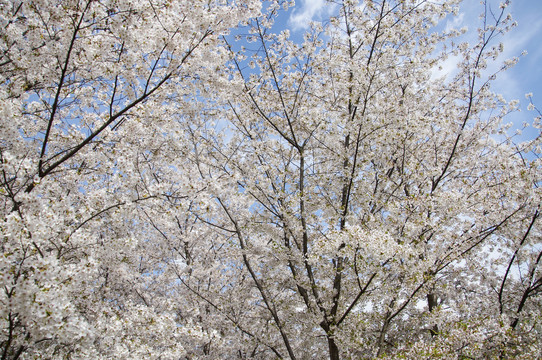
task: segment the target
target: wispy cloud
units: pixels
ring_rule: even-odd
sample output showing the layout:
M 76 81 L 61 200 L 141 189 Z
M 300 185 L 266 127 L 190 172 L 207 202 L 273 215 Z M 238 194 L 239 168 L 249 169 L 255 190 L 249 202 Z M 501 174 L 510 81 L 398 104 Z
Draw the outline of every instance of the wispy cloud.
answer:
M 466 13 L 462 12 L 459 14 L 451 18 L 451 22 L 449 19 L 446 23 L 446 31 L 449 31 L 453 29 L 459 29 L 466 25 L 465 24 L 464 18 L 465 20 L 465 14 Z
M 515 57 L 520 57 L 519 63 L 511 69 L 498 75 L 497 79 L 494 84 L 494 91 L 500 93 L 509 99 L 518 99 L 527 106 L 523 94 L 528 91 L 530 79 L 537 76 L 537 72 L 533 72 L 542 54 L 539 37 L 542 30 L 542 24 L 532 14 L 528 13 L 518 14 L 519 26 L 503 36 L 500 40 L 504 46 L 504 51 L 496 62 L 487 70 L 494 71 L 501 66 L 504 60 Z M 526 58 L 519 55 L 525 50 L 528 52 Z
M 309 28 L 308 27 L 311 21 L 317 21 L 324 16 L 326 16 L 333 12 L 335 7 L 331 4 L 326 2 L 326 0 L 303 0 L 302 5 L 298 8 L 297 6 L 292 12 L 289 18 L 289 23 L 293 30 L 297 30 Z

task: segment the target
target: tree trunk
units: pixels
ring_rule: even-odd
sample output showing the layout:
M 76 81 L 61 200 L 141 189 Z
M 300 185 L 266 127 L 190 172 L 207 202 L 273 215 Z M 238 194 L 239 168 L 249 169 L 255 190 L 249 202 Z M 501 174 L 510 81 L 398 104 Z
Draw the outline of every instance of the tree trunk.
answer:
M 432 293 L 428 293 L 427 296 L 429 312 L 432 312 L 434 308 L 438 305 L 437 298 L 436 294 Z M 438 326 L 436 323 L 429 331 L 430 331 L 432 337 L 436 336 L 437 335 L 439 331 Z
M 328 335 L 327 338 L 328 341 L 329 355 L 330 360 L 339 360 L 340 358 L 339 349 L 334 339 L 334 336 L 332 335 Z

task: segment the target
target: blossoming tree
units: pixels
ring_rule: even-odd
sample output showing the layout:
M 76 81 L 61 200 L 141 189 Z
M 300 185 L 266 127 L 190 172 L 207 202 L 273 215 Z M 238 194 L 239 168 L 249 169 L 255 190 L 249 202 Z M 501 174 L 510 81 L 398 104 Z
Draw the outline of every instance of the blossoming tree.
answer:
M 438 20 L 455 11 L 458 1 L 340 1 L 337 16 L 307 32 L 302 43 L 291 42 L 287 31 L 274 35 L 270 17 L 254 19 L 243 51 L 233 54 L 230 89 L 222 98 L 226 108 L 217 114 L 214 128 L 205 119 L 193 134 L 192 158 L 199 171 L 200 190 L 183 213 L 195 236 L 166 235 L 184 240 L 184 251 L 172 267 L 179 280 L 179 299 L 187 290 L 206 328 L 218 331 L 217 339 L 225 341 L 230 356 L 271 358 L 363 358 L 407 356 L 418 359 L 436 356 L 473 358 L 531 356 L 540 351 L 540 264 L 539 199 L 540 163 L 533 151 L 540 139 L 517 145 L 507 134 L 503 118 L 516 107 L 490 91 L 493 79 L 517 60 L 506 61 L 492 73 L 487 66 L 503 52 L 498 37 L 514 25 L 504 5 L 492 12 L 488 5 L 475 43 L 455 43 L 462 30 L 437 31 Z M 447 79 L 438 78 L 438 67 L 449 57 L 457 57 L 458 70 Z M 207 346 L 211 358 L 225 347 L 218 341 Z
M 498 37 L 514 26 L 504 4 L 496 10 L 487 5 L 474 43 L 461 42 L 462 30 L 440 30 L 438 22 L 454 13 L 460 1 L 389 0 L 339 1 L 334 18 L 311 27 L 300 43 L 290 39 L 288 31 L 273 33 L 273 21 L 286 1 L 269 1 L 263 15 L 253 1 L 90 1 L 2 3 L 2 139 L 0 144 L 2 168 L 1 349 L 3 359 L 42 358 L 355 358 L 395 357 L 534 358 L 541 352 L 540 193 L 539 139 L 517 144 L 502 120 L 517 107 L 491 91 L 493 79 L 516 61 L 511 59 L 490 72 L 503 50 Z M 438 67 L 453 56 L 458 69 L 447 78 L 438 78 Z M 236 30 L 240 44 L 226 31 L 242 22 L 248 34 Z
M 198 328 L 177 322 L 175 312 L 167 303 L 154 304 L 145 301 L 149 285 L 144 283 L 159 265 L 155 263 L 148 269 L 144 241 L 149 240 L 142 231 L 136 233 L 146 206 L 156 206 L 173 194 L 162 188 L 146 188 L 146 176 L 158 177 L 148 166 L 151 158 L 159 158 L 175 134 L 169 103 L 174 102 L 180 107 L 190 94 L 196 94 L 199 79 L 207 78 L 224 63 L 226 51 L 216 42 L 231 29 L 260 11 L 259 1 L 131 1 L 117 0 L 23 1 L 7 0 L 0 3 L 1 38 L 0 43 L 0 127 L 1 191 L 2 203 L 0 219 L 2 255 L 0 259 L 0 353 L 2 359 L 57 358 L 177 358 L 186 352 L 183 346 L 199 336 Z M 167 171 L 175 164 L 163 164 Z

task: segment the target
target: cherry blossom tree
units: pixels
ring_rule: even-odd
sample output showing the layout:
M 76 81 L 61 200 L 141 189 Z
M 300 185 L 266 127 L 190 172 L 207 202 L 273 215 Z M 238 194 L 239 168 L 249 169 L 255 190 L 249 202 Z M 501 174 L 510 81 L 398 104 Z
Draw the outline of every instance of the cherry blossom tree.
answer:
M 492 9 L 487 3 L 474 43 L 461 42 L 465 30 L 438 30 L 438 22 L 456 11 L 459 1 L 385 1 L 339 1 L 337 15 L 324 24 L 315 24 L 300 43 L 290 40 L 288 30 L 275 35 L 272 16 L 260 17 L 251 22 L 244 49 L 232 53 L 231 89 L 222 96 L 224 106 L 212 122 L 204 120 L 193 134 L 192 160 L 199 172 L 197 193 L 175 231 L 170 225 L 165 237 L 185 240 L 171 268 L 179 280 L 178 296 L 198 309 L 198 321 L 206 331 L 217 330 L 219 339 L 207 345 L 208 357 L 273 358 L 363 358 L 390 357 L 531 358 L 540 352 L 540 275 L 539 178 L 538 139 L 519 144 L 507 132 L 506 116 L 518 107 L 491 91 L 492 80 L 518 60 L 499 60 L 503 48 L 498 38 L 515 25 L 503 6 Z M 439 66 L 454 57 L 458 69 L 447 78 L 439 76 Z M 238 45 L 227 40 L 233 50 Z
M 337 2 L 335 16 L 321 24 L 313 24 L 300 43 L 291 39 L 288 31 L 274 33 L 275 16 L 292 5 L 289 1 L 267 1 L 261 14 L 258 1 L 74 1 L 1 1 L 1 150 L 2 239 L 0 317 L 2 359 L 51 358 L 127 359 L 308 358 L 534 358 L 541 352 L 540 193 L 539 138 L 519 144 L 509 133 L 505 118 L 518 107 L 490 90 L 494 79 L 518 60 L 501 61 L 499 37 L 514 26 L 504 3 L 497 9 L 486 4 L 474 41 L 464 42 L 465 30 L 439 28 L 441 20 L 456 13 L 460 0 L 345 0 Z M 458 70 L 439 78 L 439 67 L 452 58 Z M 239 23 L 245 26 L 229 34 Z
M 1 44 L 0 57 L 0 80 L 1 138 L 0 143 L 2 208 L 0 218 L 1 239 L 0 352 L 2 359 L 58 358 L 127 359 L 178 358 L 204 338 L 198 326 L 177 320 L 177 310 L 165 301 L 153 303 L 149 297 L 154 272 L 160 271 L 160 263 L 150 250 L 152 237 L 145 229 L 149 222 L 145 217 L 147 208 L 162 206 L 164 201 L 182 196 L 162 186 L 159 180 L 160 171 L 172 172 L 175 162 L 167 163 L 168 157 L 185 148 L 182 139 L 175 138 L 177 131 L 172 111 L 190 114 L 189 105 L 201 84 L 223 65 L 227 53 L 218 40 L 234 27 L 260 11 L 260 1 L 126 1 L 122 0 L 18 1 L 0 1 Z M 161 164 L 150 163 L 160 157 Z

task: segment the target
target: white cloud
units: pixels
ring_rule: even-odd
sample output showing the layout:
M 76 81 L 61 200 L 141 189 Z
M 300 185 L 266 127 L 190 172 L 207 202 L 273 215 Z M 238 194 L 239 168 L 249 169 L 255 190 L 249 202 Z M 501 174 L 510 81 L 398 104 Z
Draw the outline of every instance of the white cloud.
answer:
M 542 28 L 541 24 L 537 21 L 533 22 L 524 21 L 523 26 L 520 21 L 520 27 L 509 32 L 503 38 L 499 39 L 504 44 L 504 51 L 496 62 L 490 66 L 489 71 L 497 71 L 505 60 L 514 57 L 520 57 L 519 63 L 509 70 L 498 75 L 497 80 L 494 85 L 494 90 L 508 98 L 513 98 L 522 99 L 524 93 L 528 90 L 523 83 L 525 79 L 533 76 L 533 69 L 528 65 L 539 59 L 541 55 L 539 43 L 539 38 Z M 528 54 L 526 57 L 519 56 L 525 49 Z
M 458 72 L 458 65 L 461 60 L 461 56 L 450 56 L 445 60 L 437 65 L 439 66 L 431 68 L 431 80 L 436 81 L 434 80 L 440 79 L 444 81 L 445 83 L 452 79 L 454 75 Z
M 463 12 L 453 17 L 451 22 L 449 19 L 446 23 L 446 27 L 445 29 L 447 32 L 452 30 L 453 29 L 459 29 L 464 26 L 464 23 L 465 13 Z
M 324 15 L 327 15 L 331 13 L 334 7 L 325 0 L 303 0 L 302 5 L 299 9 L 296 7 L 292 12 L 289 19 L 289 23 L 293 30 L 306 29 L 309 25 L 311 21 L 316 21 Z

